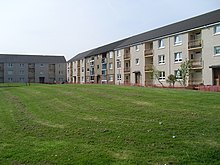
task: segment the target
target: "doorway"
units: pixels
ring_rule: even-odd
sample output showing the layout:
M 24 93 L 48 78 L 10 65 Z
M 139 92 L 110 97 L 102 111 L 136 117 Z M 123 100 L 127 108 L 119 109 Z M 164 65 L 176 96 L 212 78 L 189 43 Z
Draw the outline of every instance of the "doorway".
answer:
M 39 77 L 39 83 L 45 83 L 45 77 Z

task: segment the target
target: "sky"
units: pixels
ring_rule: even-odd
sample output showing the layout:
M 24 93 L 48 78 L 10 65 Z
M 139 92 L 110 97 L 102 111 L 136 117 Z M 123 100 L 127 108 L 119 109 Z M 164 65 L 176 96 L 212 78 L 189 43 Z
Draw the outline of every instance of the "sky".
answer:
M 68 60 L 79 53 L 122 39 L 179 21 L 209 12 L 220 8 L 220 0 L 0 0 L 0 53 L 15 54 L 39 54 L 64 55 L 67 61 Z

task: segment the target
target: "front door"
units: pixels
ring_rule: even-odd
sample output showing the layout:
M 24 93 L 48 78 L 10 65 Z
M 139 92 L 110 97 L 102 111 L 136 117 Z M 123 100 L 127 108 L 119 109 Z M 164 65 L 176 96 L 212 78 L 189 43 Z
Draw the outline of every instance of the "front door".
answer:
M 135 73 L 135 84 L 138 85 L 140 84 L 140 72 L 136 72 L 138 73 Z
M 39 83 L 45 83 L 45 77 L 39 77 Z

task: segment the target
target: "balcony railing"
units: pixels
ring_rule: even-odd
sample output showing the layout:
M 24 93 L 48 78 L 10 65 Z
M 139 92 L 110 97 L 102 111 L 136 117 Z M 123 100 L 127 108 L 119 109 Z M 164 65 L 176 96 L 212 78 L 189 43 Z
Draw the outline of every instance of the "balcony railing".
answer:
M 152 86 L 153 84 L 153 79 L 147 79 L 149 80 L 145 80 L 145 86 Z
M 198 68 L 203 68 L 203 62 L 202 58 L 200 59 L 192 59 L 190 60 L 191 64 L 191 68 L 193 69 Z
M 125 67 L 124 70 L 124 72 L 130 72 L 130 67 Z
M 144 54 L 146 56 L 152 56 L 153 54 L 153 49 L 145 49 Z
M 202 78 L 198 78 L 196 79 L 189 79 L 189 86 L 199 85 L 203 84 L 203 82 Z
M 194 40 L 190 40 L 188 43 L 188 48 L 190 49 L 202 47 L 202 40 L 201 39 L 198 39 Z
M 145 67 L 145 71 L 152 71 L 153 69 L 153 64 L 146 64 Z
M 130 59 L 130 53 L 125 53 L 124 58 L 125 59 Z

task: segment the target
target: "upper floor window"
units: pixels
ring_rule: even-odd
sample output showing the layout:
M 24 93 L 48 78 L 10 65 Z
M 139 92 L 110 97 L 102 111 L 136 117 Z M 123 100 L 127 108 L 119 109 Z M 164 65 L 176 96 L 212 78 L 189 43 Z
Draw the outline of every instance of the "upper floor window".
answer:
M 165 72 L 164 71 L 160 71 L 159 74 L 159 80 L 165 80 Z
M 11 68 L 13 67 L 13 64 L 12 63 L 8 63 L 8 67 Z
M 214 28 L 214 33 L 216 34 L 220 34 L 220 25 L 216 25 Z
M 117 50 L 117 57 L 120 57 L 121 55 L 121 54 L 120 50 Z
M 158 58 L 158 63 L 161 64 L 165 64 L 165 55 L 159 55 Z
M 24 64 L 20 64 L 20 68 L 24 68 Z
M 20 70 L 20 75 L 24 75 L 24 70 Z
M 140 64 L 140 59 L 138 58 L 135 59 L 135 64 L 138 65 Z
M 174 38 L 174 43 L 175 45 L 179 45 L 182 44 L 182 36 L 180 35 L 176 35 Z
M 110 59 L 113 58 L 113 52 L 111 52 L 110 51 L 109 56 Z
M 139 51 L 139 45 L 136 45 L 135 48 L 136 51 Z
M 113 75 L 109 75 L 109 81 L 113 81 Z
M 164 39 L 160 39 L 158 42 L 158 48 L 164 48 L 165 46 Z
M 12 75 L 13 73 L 13 71 L 11 69 L 9 72 L 8 70 L 8 75 Z
M 174 54 L 174 61 L 177 62 L 181 62 L 182 60 L 182 52 L 178 52 Z
M 82 67 L 82 72 L 84 72 L 84 67 Z
M 119 60 L 117 60 L 117 68 L 121 68 L 121 61 Z
M 40 64 L 40 67 L 44 67 L 44 64 Z
M 113 69 L 113 63 L 109 63 L 109 69 Z
M 215 56 L 220 55 L 220 46 L 216 46 L 215 48 L 214 46 L 214 55 L 217 55 Z

